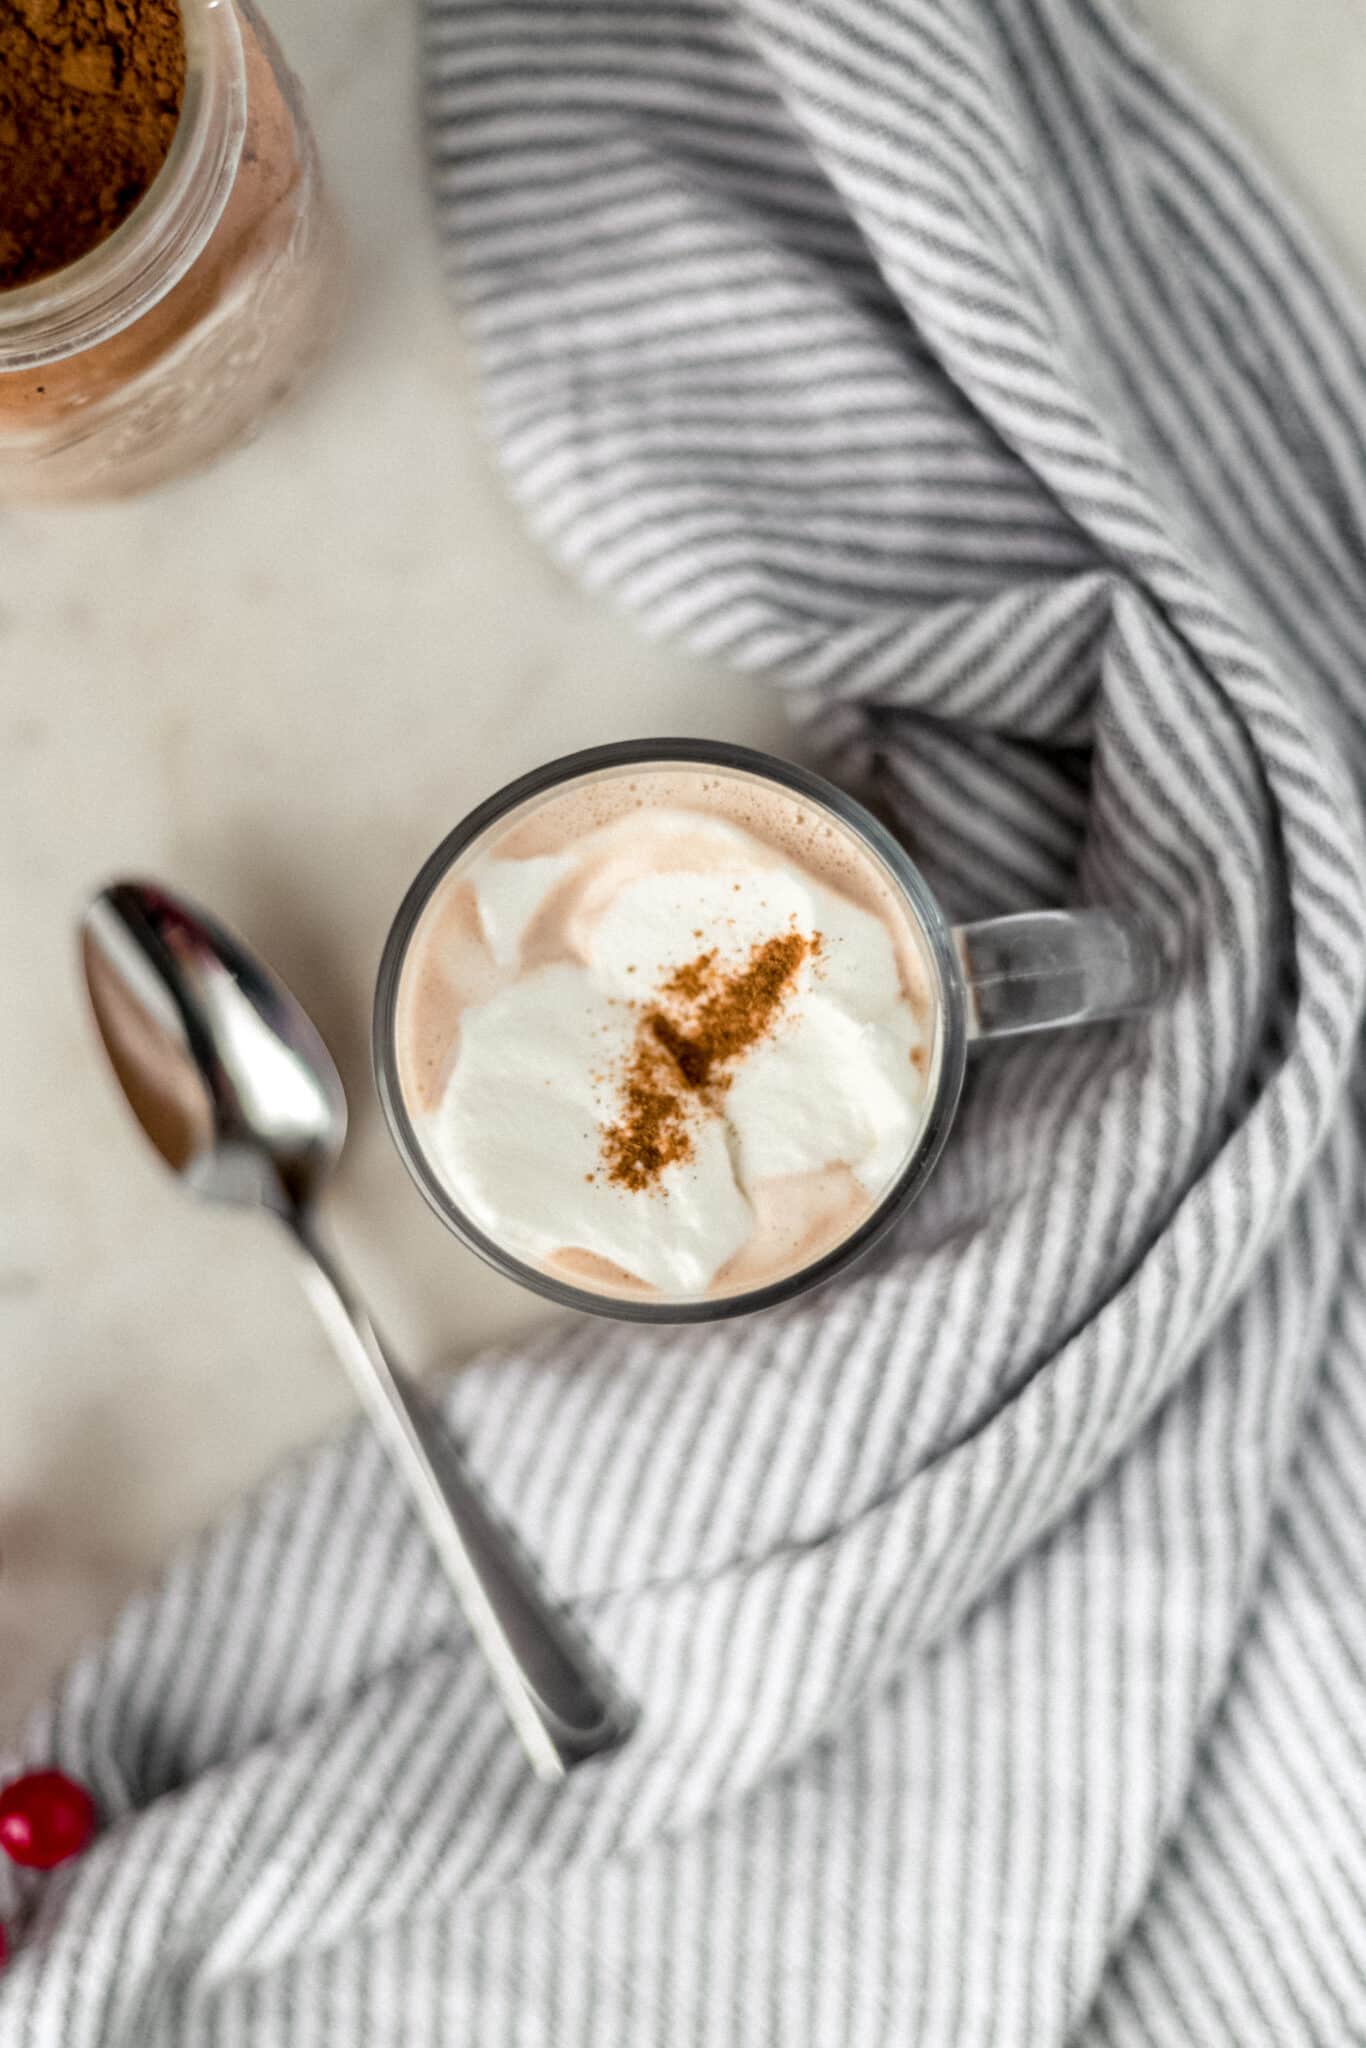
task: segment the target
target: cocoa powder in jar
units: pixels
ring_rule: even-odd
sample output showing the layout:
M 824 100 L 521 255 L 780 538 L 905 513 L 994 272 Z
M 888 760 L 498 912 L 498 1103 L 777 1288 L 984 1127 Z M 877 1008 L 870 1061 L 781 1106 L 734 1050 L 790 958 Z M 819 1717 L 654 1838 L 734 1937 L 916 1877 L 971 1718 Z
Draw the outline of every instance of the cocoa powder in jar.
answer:
M 246 68 L 247 124 L 239 169 L 222 215 L 201 255 L 172 289 L 139 318 L 95 346 L 27 370 L 0 373 L 0 431 L 38 431 L 80 409 L 99 405 L 137 378 L 143 377 L 205 321 L 245 274 L 284 251 L 295 231 L 298 188 L 309 167 L 301 137 L 305 134 L 291 76 L 267 27 L 249 4 L 237 0 Z
M 142 200 L 165 160 L 177 127 L 184 89 L 186 62 L 184 29 L 176 0 L 0 0 L 0 290 L 22 286 L 58 271 L 87 253 L 114 231 Z

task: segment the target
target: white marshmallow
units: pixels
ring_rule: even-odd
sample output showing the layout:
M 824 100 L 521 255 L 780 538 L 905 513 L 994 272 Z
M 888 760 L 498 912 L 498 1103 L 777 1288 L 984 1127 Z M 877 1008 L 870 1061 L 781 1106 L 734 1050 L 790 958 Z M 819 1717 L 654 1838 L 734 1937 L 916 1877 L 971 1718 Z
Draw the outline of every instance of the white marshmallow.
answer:
M 544 856 L 517 860 L 488 859 L 479 864 L 472 877 L 482 930 L 494 959 L 501 968 L 516 965 L 526 930 L 557 884 L 572 870 L 575 862 L 568 856 Z

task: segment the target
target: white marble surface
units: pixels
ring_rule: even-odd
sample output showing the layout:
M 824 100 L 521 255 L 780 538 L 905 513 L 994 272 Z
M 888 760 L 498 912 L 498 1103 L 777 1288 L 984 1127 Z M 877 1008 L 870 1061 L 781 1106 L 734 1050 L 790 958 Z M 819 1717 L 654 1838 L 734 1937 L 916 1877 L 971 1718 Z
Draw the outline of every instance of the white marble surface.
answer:
M 201 478 L 130 507 L 0 518 L 0 1044 L 0 1729 L 12 1724 L 77 1638 L 186 1533 L 292 1446 L 345 1416 L 350 1401 L 265 1226 L 192 1209 L 145 1156 L 93 1055 L 75 978 L 70 922 L 89 885 L 117 870 L 151 870 L 201 895 L 258 942 L 313 1008 L 337 1053 L 357 1108 L 333 1218 L 379 1315 L 404 1356 L 429 1366 L 538 1319 L 538 1305 L 479 1267 L 430 1218 L 386 1144 L 367 1081 L 369 987 L 387 921 L 420 856 L 473 802 L 519 770 L 575 745 L 664 729 L 782 744 L 781 714 L 754 686 L 643 641 L 568 585 L 526 541 L 474 426 L 470 366 L 443 296 L 425 208 L 414 102 L 415 32 L 411 10 L 378 0 L 278 0 L 271 14 L 306 85 L 354 244 L 355 304 L 338 353 L 308 395 L 252 448 Z M 1356 0 L 1147 0 L 1158 27 L 1260 138 L 1351 271 L 1366 283 L 1360 110 L 1366 103 L 1366 12 Z

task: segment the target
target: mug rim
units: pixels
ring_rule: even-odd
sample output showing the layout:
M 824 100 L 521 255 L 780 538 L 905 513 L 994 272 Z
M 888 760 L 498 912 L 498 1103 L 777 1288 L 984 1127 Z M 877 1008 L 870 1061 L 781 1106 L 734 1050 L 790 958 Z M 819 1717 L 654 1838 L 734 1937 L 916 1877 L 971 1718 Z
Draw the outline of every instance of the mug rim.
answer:
M 377 975 L 372 1018 L 372 1064 L 377 1092 L 392 1140 L 414 1184 L 446 1227 L 487 1265 L 546 1300 L 610 1319 L 645 1324 L 692 1324 L 723 1320 L 772 1308 L 825 1284 L 865 1255 L 888 1231 L 918 1195 L 939 1157 L 957 1108 L 967 1060 L 966 984 L 952 932 L 925 878 L 896 839 L 862 804 L 817 773 L 752 747 L 671 737 L 610 743 L 565 754 L 512 780 L 478 804 L 433 849 L 406 890 L 385 939 Z M 398 1079 L 396 1032 L 398 994 L 408 951 L 426 906 L 456 860 L 501 819 L 534 797 L 609 769 L 672 765 L 711 767 L 771 781 L 828 811 L 857 837 L 889 872 L 924 936 L 937 987 L 942 1038 L 937 1085 L 917 1143 L 901 1172 L 858 1226 L 819 1258 L 775 1281 L 728 1296 L 665 1301 L 603 1295 L 538 1269 L 498 1243 L 468 1216 L 435 1175 L 407 1108 Z

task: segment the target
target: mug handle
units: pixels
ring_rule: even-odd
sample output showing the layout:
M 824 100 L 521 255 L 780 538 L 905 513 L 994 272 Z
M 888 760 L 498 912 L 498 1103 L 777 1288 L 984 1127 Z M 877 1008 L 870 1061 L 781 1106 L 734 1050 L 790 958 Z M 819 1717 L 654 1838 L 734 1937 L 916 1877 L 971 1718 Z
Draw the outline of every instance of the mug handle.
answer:
M 966 1017 L 968 1042 L 1087 1023 L 1141 1012 L 1153 1006 L 1162 993 L 1166 972 L 1155 940 L 1145 927 L 1129 918 L 1104 910 L 1023 912 L 956 927 L 952 934 L 966 983 Z

